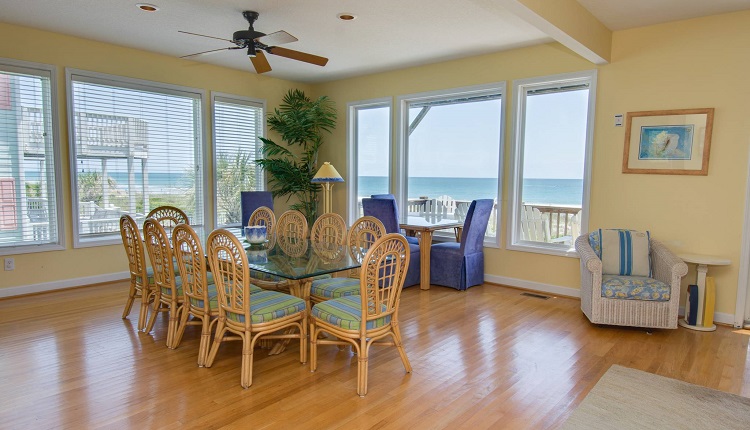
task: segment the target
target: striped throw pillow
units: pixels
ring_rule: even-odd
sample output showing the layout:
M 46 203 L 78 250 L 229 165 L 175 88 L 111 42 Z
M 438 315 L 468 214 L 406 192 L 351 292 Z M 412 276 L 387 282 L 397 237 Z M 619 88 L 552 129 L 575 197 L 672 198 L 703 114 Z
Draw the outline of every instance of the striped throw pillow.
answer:
M 600 230 L 599 234 L 601 243 L 602 274 L 607 275 L 632 276 L 651 276 L 649 232 L 644 232 L 621 229 Z

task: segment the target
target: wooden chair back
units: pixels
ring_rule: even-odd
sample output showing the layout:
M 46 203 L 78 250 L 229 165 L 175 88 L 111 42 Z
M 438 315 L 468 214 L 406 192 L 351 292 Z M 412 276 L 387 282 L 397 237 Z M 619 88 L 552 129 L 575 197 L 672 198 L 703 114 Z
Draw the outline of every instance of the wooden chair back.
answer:
M 315 243 L 328 243 L 332 244 L 343 245 L 346 243 L 347 233 L 346 223 L 342 217 L 335 213 L 328 213 L 320 216 L 313 225 L 310 236 L 312 241 Z
M 170 238 L 166 231 L 158 221 L 153 218 L 147 218 L 144 224 L 144 239 L 153 271 L 154 281 L 158 290 L 162 296 L 166 293 L 172 298 L 177 298 L 175 282 L 174 262 Z
M 134 219 L 128 215 L 122 215 L 120 218 L 120 226 L 121 236 L 128 260 L 130 273 L 132 282 L 146 283 L 148 278 L 144 246 L 138 226 Z M 144 285 L 137 285 L 141 287 Z
M 172 247 L 177 264 L 187 307 L 205 315 L 209 315 L 211 310 L 209 304 L 207 271 L 205 254 L 199 237 L 191 226 L 183 223 L 175 227 L 172 233 Z M 203 302 L 202 308 L 196 305 Z
M 228 326 L 238 328 L 242 330 L 250 330 L 251 324 L 250 301 L 250 279 L 248 267 L 246 263 L 247 256 L 239 240 L 230 231 L 223 229 L 219 229 L 212 232 L 207 239 L 207 245 L 209 262 L 218 294 L 219 316 Z M 240 322 L 240 317 L 244 317 L 244 322 Z
M 163 228 L 172 228 L 181 223 L 189 224 L 189 220 L 185 212 L 178 208 L 173 206 L 159 206 L 148 213 L 147 218 L 154 218 Z
M 399 234 L 387 234 L 376 241 L 369 250 L 364 259 L 366 264 L 361 271 L 360 278 L 360 294 L 362 298 L 362 310 L 363 322 L 361 326 L 361 332 L 363 336 L 367 330 L 365 321 L 375 320 L 397 312 L 406 272 L 410 259 L 409 245 L 405 237 Z
M 307 238 L 308 230 L 308 224 L 304 214 L 295 210 L 288 210 L 279 217 L 276 227 L 276 241 L 280 243 L 284 242 L 295 243 L 302 241 Z
M 386 234 L 386 229 L 382 222 L 377 218 L 370 216 L 365 216 L 358 219 L 351 227 L 348 233 L 346 245 L 352 258 L 362 263 L 367 252 L 375 242 Z M 351 277 L 359 277 L 360 269 L 355 269 L 351 271 Z
M 266 226 L 266 234 L 269 241 L 268 248 L 272 248 L 275 244 L 276 230 L 277 221 L 273 210 L 265 206 L 261 206 L 252 213 L 248 220 L 248 226 L 261 225 Z

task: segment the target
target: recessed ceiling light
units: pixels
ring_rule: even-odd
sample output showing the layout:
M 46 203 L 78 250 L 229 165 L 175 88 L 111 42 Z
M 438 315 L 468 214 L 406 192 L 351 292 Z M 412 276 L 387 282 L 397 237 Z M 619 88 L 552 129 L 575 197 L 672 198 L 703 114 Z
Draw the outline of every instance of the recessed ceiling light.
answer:
M 140 9 L 144 11 L 151 12 L 155 12 L 159 10 L 158 6 L 151 4 L 139 3 L 135 5 Z
M 336 16 L 341 20 L 346 21 L 351 21 L 356 19 L 358 17 L 357 16 L 351 13 L 341 13 Z

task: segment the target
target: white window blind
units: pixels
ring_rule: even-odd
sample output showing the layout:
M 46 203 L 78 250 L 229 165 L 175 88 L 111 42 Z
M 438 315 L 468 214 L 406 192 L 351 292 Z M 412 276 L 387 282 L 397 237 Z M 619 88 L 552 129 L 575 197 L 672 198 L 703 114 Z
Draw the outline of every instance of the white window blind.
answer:
M 264 102 L 234 96 L 213 94 L 214 151 L 215 197 L 216 223 L 218 227 L 239 226 L 241 222 L 241 191 L 262 191 L 264 182 L 261 169 L 253 162 L 261 156 L 259 136 L 264 135 Z
M 202 155 L 203 149 L 202 126 L 202 91 L 156 83 L 69 70 L 68 77 L 70 99 L 69 118 L 71 135 L 72 175 L 75 186 L 73 213 L 77 232 L 75 244 L 110 242 L 119 240 L 119 216 L 130 213 L 140 225 L 150 210 L 165 205 L 178 207 L 188 215 L 191 225 L 203 226 L 204 205 Z
M 40 250 L 61 249 L 62 241 L 60 229 L 59 188 L 55 171 L 59 166 L 56 157 L 54 98 L 54 69 L 46 66 L 27 67 L 18 62 L 7 63 L 0 60 L 0 253 L 5 254 Z

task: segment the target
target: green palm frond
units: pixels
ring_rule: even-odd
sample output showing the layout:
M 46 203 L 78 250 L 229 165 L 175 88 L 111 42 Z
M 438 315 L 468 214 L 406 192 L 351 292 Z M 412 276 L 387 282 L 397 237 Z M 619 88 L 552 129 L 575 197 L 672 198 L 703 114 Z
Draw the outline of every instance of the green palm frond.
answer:
M 323 142 L 323 134 L 333 132 L 336 124 L 336 112 L 334 103 L 325 96 L 314 100 L 307 97 L 303 91 L 295 89 L 285 94 L 279 107 L 268 117 L 267 122 L 270 128 L 280 135 L 281 139 L 286 143 L 285 147 L 267 138 L 260 137 L 264 158 L 255 161 L 268 174 L 269 184 L 274 197 L 295 197 L 298 201 L 289 207 L 303 212 L 311 224 L 317 215 L 317 194 L 322 187 L 310 182 L 316 173 L 318 152 Z M 287 147 L 299 147 L 301 151 L 293 151 Z

